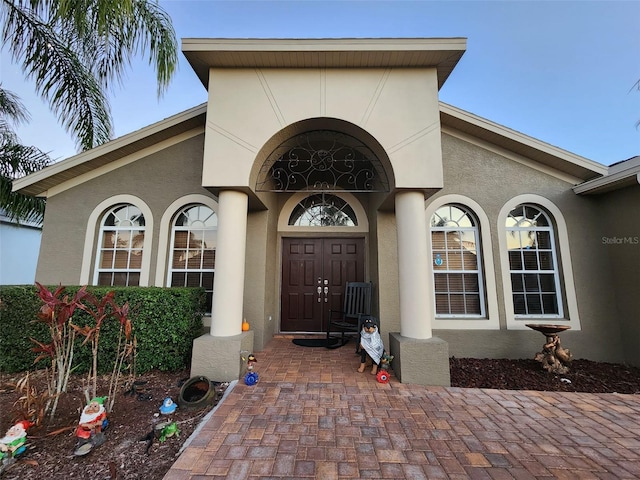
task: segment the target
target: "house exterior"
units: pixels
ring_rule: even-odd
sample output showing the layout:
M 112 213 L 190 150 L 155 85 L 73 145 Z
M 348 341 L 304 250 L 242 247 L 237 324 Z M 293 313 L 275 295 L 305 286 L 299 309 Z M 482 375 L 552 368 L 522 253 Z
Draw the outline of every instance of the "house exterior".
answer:
M 41 238 L 41 225 L 30 221 L 23 221 L 19 222 L 9 217 L 0 208 L 0 285 L 13 285 L 34 284 L 35 275 Z
M 372 281 L 374 288 L 373 313 L 380 318 L 383 342 L 395 357 L 393 369 L 402 382 L 449 385 L 448 357 L 530 358 L 540 350 L 545 338 L 525 325 L 535 323 L 570 325 L 561 340 L 578 358 L 640 365 L 637 286 L 640 282 L 639 157 L 609 167 L 560 149 L 439 101 L 438 92 L 466 50 L 465 38 L 430 39 L 183 39 L 182 50 L 209 94 L 207 103 L 75 156 L 15 182 L 14 190 L 48 198 L 36 279 L 42 283 L 172 286 L 201 285 L 209 292 L 211 304 L 206 333 L 195 341 L 191 373 L 225 381 L 237 378 L 242 368 L 239 352 L 259 350 L 277 333 L 325 332 L 329 310 L 340 310 L 345 281 Z M 247 333 L 240 328 L 245 317 L 252 327 Z

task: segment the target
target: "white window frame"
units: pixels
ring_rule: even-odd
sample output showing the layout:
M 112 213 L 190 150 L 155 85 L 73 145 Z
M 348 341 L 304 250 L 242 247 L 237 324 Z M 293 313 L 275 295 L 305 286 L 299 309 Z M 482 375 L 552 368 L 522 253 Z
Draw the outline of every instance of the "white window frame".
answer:
M 356 217 L 357 226 L 325 226 L 321 227 L 315 226 L 303 226 L 289 225 L 289 220 L 294 210 L 300 202 L 310 195 L 315 195 L 315 193 L 305 192 L 300 192 L 294 194 L 286 201 L 281 210 L 278 219 L 278 232 L 312 232 L 333 233 L 347 232 L 352 233 L 368 233 L 369 229 L 369 225 L 366 213 L 362 205 L 353 194 L 346 192 L 331 192 L 331 194 L 340 198 L 346 202 L 352 209 Z
M 127 194 L 122 194 L 107 198 L 95 207 L 88 219 L 87 224 L 79 282 L 80 285 L 92 284 L 96 284 L 96 276 L 91 276 L 92 268 L 95 270 L 97 264 L 99 251 L 97 250 L 98 244 L 96 237 L 100 229 L 99 228 L 106 212 L 116 205 L 121 204 L 131 204 L 139 208 L 143 213 L 145 220 L 145 228 L 146 232 L 153 232 L 153 216 L 151 210 L 146 203 L 139 198 L 135 196 Z M 139 286 L 149 286 L 149 280 L 151 261 L 151 253 L 153 245 L 153 235 L 145 235 L 143 246 L 143 251 L 142 268 L 140 274 Z
M 443 232 L 445 236 L 445 244 L 448 232 L 472 232 L 474 239 L 474 243 L 476 251 L 476 266 L 474 270 L 458 269 L 440 269 L 432 266 L 434 287 L 433 292 L 435 316 L 439 318 L 484 318 L 486 314 L 483 272 L 482 252 L 480 243 L 478 221 L 472 211 L 464 205 L 448 203 L 441 206 L 433 213 L 432 218 L 442 207 L 452 207 L 464 212 L 464 216 L 469 218 L 474 225 L 470 227 L 464 227 L 457 225 L 459 219 L 449 219 L 450 222 L 455 222 L 457 226 L 449 226 L 435 227 L 431 226 L 431 217 L 428 221 L 429 229 L 429 236 L 433 239 L 433 232 Z M 436 290 L 435 291 L 436 277 L 438 274 L 475 274 L 477 278 L 480 307 L 480 313 L 461 314 L 443 313 L 437 313 Z M 436 253 L 433 250 L 433 243 L 432 241 L 431 261 L 435 262 L 434 257 Z M 445 255 L 454 250 L 446 248 Z M 464 292 L 456 292 L 466 298 L 466 293 Z M 445 262 L 448 266 L 449 262 L 445 258 Z M 452 294 L 449 288 L 447 293 Z
M 512 303 L 514 299 L 512 276 L 515 274 L 522 275 L 553 275 L 554 291 L 557 313 L 515 313 L 515 306 L 514 309 L 514 317 L 527 319 L 536 318 L 547 318 L 554 319 L 563 318 L 563 310 L 562 291 L 559 278 L 560 276 L 557 261 L 558 252 L 557 252 L 553 225 L 552 220 L 549 216 L 540 206 L 529 203 L 517 205 L 516 209 L 522 207 L 525 212 L 529 209 L 533 209 L 538 212 L 536 216 L 544 216 L 547 226 L 509 226 L 505 225 L 505 230 L 507 237 L 513 233 L 517 233 L 521 240 L 523 232 L 528 236 L 535 235 L 539 232 L 548 232 L 550 245 L 549 249 L 540 249 L 536 243 L 534 248 L 524 250 L 536 253 L 536 257 L 542 252 L 547 251 L 552 255 L 551 269 L 524 269 L 525 260 L 522 258 L 523 268 L 519 269 L 513 269 L 510 260 L 509 262 L 510 278 L 512 290 Z M 530 295 L 537 295 L 541 298 L 543 293 L 538 281 L 538 290 L 529 292 Z M 517 294 L 523 294 L 526 298 L 527 292 L 517 292 Z M 506 219 L 513 218 L 510 211 Z M 523 250 L 522 248 L 515 250 L 522 254 Z M 544 309 L 544 303 L 541 299 L 541 308 Z M 527 304 L 525 298 L 525 309 Z
M 172 223 L 174 218 L 178 211 L 190 204 L 202 204 L 207 206 L 218 214 L 218 203 L 214 198 L 199 194 L 190 194 L 179 198 L 170 204 L 165 210 L 160 221 L 159 232 L 158 251 L 154 286 L 161 287 L 167 286 L 168 272 L 168 261 L 171 253 L 169 249 L 171 238 Z
M 210 291 L 202 285 L 202 273 L 211 273 L 215 275 L 215 267 L 211 269 L 205 268 L 201 265 L 199 269 L 179 268 L 174 268 L 175 240 L 175 231 L 181 231 L 204 230 L 217 232 L 218 223 L 217 212 L 208 205 L 201 203 L 192 203 L 182 207 L 176 211 L 171 223 L 171 228 L 169 252 L 169 260 L 168 264 L 166 286 L 172 288 L 172 277 L 174 273 L 185 273 L 185 275 L 196 273 L 200 273 L 200 286 L 205 288 L 205 290 L 213 296 L 213 284 Z M 176 226 L 176 222 L 180 214 L 184 211 L 195 207 L 202 207 L 210 209 L 215 217 L 215 227 L 203 229 L 197 229 L 190 226 Z M 208 310 L 212 305 L 207 305 Z M 209 314 L 212 312 L 208 311 L 205 313 Z
M 459 316 L 455 318 L 435 316 L 435 300 L 433 305 L 434 315 L 431 327 L 435 330 L 500 330 L 500 322 L 491 235 L 490 221 L 484 210 L 477 202 L 470 198 L 459 194 L 447 194 L 431 197 L 426 204 L 425 212 L 427 225 L 429 229 L 431 217 L 441 207 L 448 204 L 454 204 L 462 206 L 474 215 L 477 220 L 480 240 L 479 245 L 478 256 L 482 258 L 482 263 L 485 294 L 485 317 L 465 317 Z M 433 252 L 430 230 L 426 234 L 428 251 Z M 430 260 L 426 266 L 431 279 L 433 279 L 433 264 Z M 431 284 L 433 290 L 435 285 Z M 435 296 L 435 292 L 430 293 Z
M 105 223 L 108 217 L 115 212 L 124 208 L 128 209 L 132 207 L 140 212 L 140 217 L 144 218 L 144 214 L 140 208 L 133 204 L 129 203 L 120 203 L 113 206 L 103 214 L 100 224 L 100 228 L 96 253 L 96 258 L 93 283 L 99 286 L 99 278 L 101 273 L 110 273 L 112 276 L 112 281 L 107 286 L 116 286 L 113 282 L 113 274 L 125 273 L 127 276 L 126 286 L 140 286 L 142 270 L 142 262 L 145 254 L 144 249 L 144 239 L 147 235 L 146 220 L 144 226 L 136 225 L 125 225 L 111 226 L 107 227 Z M 130 232 L 129 239 L 129 243 L 126 248 L 113 249 L 114 254 L 112 260 L 111 268 L 105 268 L 101 266 L 102 253 L 105 251 L 104 241 L 105 235 L 109 232 L 115 232 L 116 236 L 119 236 L 120 232 Z M 116 250 L 123 250 L 127 252 L 127 264 L 126 268 L 115 268 L 116 255 L 115 254 Z M 142 246 L 138 249 L 134 249 L 132 243 L 133 237 L 132 232 L 138 232 L 143 231 L 143 241 Z M 140 268 L 132 268 L 130 264 L 132 252 L 139 249 L 141 257 L 140 262 Z M 138 273 L 138 283 L 135 285 L 129 285 L 129 278 L 132 273 Z
M 498 216 L 497 225 L 502 282 L 504 293 L 504 306 L 507 328 L 511 330 L 529 330 L 526 323 L 549 323 L 550 317 L 515 317 L 513 305 L 513 294 L 511 285 L 510 264 L 508 256 L 506 225 L 508 214 L 520 204 L 532 204 L 542 208 L 546 212 L 555 228 L 554 228 L 556 247 L 556 260 L 561 268 L 559 279 L 562 290 L 559 293 L 559 298 L 563 305 L 563 318 L 555 318 L 553 322 L 555 324 L 570 326 L 572 330 L 582 330 L 578 310 L 568 233 L 565 219 L 559 208 L 552 202 L 544 197 L 534 194 L 522 194 L 511 199 L 504 204 Z

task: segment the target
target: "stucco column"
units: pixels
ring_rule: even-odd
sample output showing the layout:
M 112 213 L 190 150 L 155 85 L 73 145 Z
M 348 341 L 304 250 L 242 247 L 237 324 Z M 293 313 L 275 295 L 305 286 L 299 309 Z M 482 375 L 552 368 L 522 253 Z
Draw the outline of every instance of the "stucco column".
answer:
M 218 204 L 218 223 L 215 272 L 211 326 L 210 332 L 211 336 L 225 337 L 242 334 L 242 323 L 247 222 L 248 196 L 242 192 L 231 190 L 224 190 L 219 193 Z
M 432 337 L 431 323 L 434 312 L 432 296 L 433 288 L 432 278 L 428 273 L 427 229 L 425 216 L 424 195 L 421 191 L 403 191 L 396 194 L 395 199 L 395 206 L 397 229 L 400 312 L 400 334 L 404 337 L 419 339 L 428 339 Z

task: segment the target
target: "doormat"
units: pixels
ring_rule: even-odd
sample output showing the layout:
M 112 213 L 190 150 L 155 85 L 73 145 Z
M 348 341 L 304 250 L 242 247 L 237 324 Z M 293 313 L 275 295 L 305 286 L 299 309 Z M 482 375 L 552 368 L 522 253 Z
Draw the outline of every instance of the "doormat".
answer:
M 336 338 L 329 338 L 329 345 L 326 338 L 312 338 L 310 339 L 293 339 L 292 342 L 296 345 L 307 347 L 322 347 L 335 348 L 340 346 L 340 339 Z

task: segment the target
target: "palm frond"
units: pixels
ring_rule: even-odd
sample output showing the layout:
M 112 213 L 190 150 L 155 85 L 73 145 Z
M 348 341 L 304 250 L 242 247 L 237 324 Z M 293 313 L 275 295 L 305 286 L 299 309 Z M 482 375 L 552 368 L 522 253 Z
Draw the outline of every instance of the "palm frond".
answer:
M 3 88 L 0 83 L 0 121 L 4 124 L 6 123 L 5 118 L 11 119 L 14 123 L 23 123 L 28 121 L 30 117 L 26 108 L 22 103 L 17 95 Z
M 51 161 L 48 155 L 37 148 L 32 146 L 25 146 L 17 143 L 17 137 L 7 134 L 0 137 L 0 175 L 12 179 L 14 179 L 36 172 L 49 165 Z
M 28 222 L 41 223 L 44 217 L 45 205 L 45 199 L 34 197 L 14 192 L 12 192 L 12 180 L 4 176 L 0 176 L 0 207 L 9 218 L 19 221 L 24 221 Z
M 8 217 L 18 221 L 22 220 L 39 223 L 43 220 L 45 205 L 44 199 L 24 195 L 12 191 L 12 183 L 14 179 L 21 177 L 40 170 L 52 162 L 48 155 L 35 147 L 21 145 L 16 134 L 5 124 L 0 126 L 0 207 Z
M 101 87 L 92 74 L 69 46 L 72 42 L 68 42 L 73 32 L 68 31 L 62 34 L 44 22 L 29 10 L 18 8 L 14 5 L 4 1 L 2 39 L 14 61 L 21 63 L 24 72 L 28 78 L 34 79 L 37 92 L 49 102 L 50 107 L 59 118 L 64 128 L 74 136 L 80 149 L 89 149 L 110 140 L 112 128 L 108 102 Z
M 61 30 L 68 31 L 76 29 L 93 31 L 94 35 L 76 35 L 79 42 L 74 47 L 86 65 L 93 65 L 92 71 L 100 83 L 106 88 L 113 79 L 121 84 L 125 70 L 129 67 L 131 57 L 149 51 L 149 62 L 156 70 L 158 83 L 158 96 L 164 92 L 178 65 L 178 43 L 170 18 L 156 3 L 145 0 L 121 0 L 110 2 L 90 0 L 74 0 L 85 4 L 86 18 L 64 16 L 61 11 L 58 20 L 62 25 L 70 21 Z M 104 7 L 106 2 L 109 8 Z

